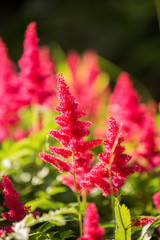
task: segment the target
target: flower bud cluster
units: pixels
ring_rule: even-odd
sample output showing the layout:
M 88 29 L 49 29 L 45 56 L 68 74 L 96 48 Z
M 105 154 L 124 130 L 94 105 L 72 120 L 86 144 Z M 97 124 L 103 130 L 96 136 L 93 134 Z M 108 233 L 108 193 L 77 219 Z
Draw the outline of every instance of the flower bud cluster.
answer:
M 9 209 L 10 211 L 1 214 L 3 218 L 10 221 L 17 222 L 21 221 L 24 217 L 26 213 L 30 210 L 30 207 L 24 207 L 24 206 L 23 202 L 19 202 L 19 197 L 20 197 L 19 193 L 15 190 L 12 183 L 6 175 L 2 175 L 3 180 L 1 182 L 1 186 L 3 183 L 3 192 L 5 201 L 4 201 L 3 205 Z
M 99 220 L 99 216 L 97 212 L 96 205 L 93 203 L 89 203 L 86 208 L 85 213 L 85 215 L 83 225 L 83 236 L 77 239 L 78 240 L 102 240 L 104 235 L 105 231 L 102 227 L 98 226 Z

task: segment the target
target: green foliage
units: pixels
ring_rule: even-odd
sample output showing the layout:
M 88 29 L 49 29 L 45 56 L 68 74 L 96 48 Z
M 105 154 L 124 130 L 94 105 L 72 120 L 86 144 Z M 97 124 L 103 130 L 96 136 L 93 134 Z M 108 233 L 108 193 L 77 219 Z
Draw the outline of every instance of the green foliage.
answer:
M 127 240 L 131 240 L 131 217 L 129 209 L 123 204 L 124 205 L 120 205 L 120 204 L 117 198 L 116 200 L 115 207 L 115 211 L 116 221 L 117 225 L 115 235 L 115 240 L 123 240 L 121 239 Z
M 65 206 L 64 205 L 64 204 L 59 202 L 55 202 L 48 200 L 47 199 L 42 197 L 43 198 L 36 199 L 28 202 L 27 205 L 30 206 L 31 206 L 32 211 L 34 211 L 38 208 L 43 209 L 41 210 L 57 209 Z

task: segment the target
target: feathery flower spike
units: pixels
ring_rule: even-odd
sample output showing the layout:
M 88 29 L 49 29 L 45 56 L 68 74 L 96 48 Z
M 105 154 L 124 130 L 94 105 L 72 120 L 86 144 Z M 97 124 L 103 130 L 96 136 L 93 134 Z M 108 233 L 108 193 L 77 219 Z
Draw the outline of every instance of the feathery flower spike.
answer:
M 73 177 L 73 171 L 75 171 L 76 176 L 76 180 L 78 191 L 79 193 L 81 190 L 80 182 L 81 182 L 83 178 L 85 173 L 86 173 L 91 169 L 91 165 L 90 165 L 93 161 L 93 154 L 88 152 L 90 149 L 94 148 L 100 144 L 102 140 L 98 139 L 86 141 L 84 141 L 83 138 L 91 133 L 88 129 L 92 122 L 86 121 L 79 121 L 80 118 L 87 114 L 83 111 L 78 109 L 78 103 L 75 99 L 70 92 L 68 87 L 65 82 L 61 73 L 58 80 L 58 96 L 59 104 L 55 108 L 55 110 L 62 114 L 55 117 L 55 123 L 61 128 L 58 130 L 50 130 L 49 134 L 58 140 L 62 145 L 62 147 L 51 147 L 50 150 L 53 154 L 59 155 L 62 158 L 67 159 L 69 156 L 73 160 L 68 163 L 62 159 L 57 158 L 51 154 L 41 153 L 39 155 L 44 161 L 48 162 L 57 168 L 61 172 L 67 172 L 70 174 L 67 176 L 62 176 L 62 182 L 67 185 L 70 186 L 73 191 L 75 191 L 75 187 Z
M 155 125 L 154 118 L 155 120 L 155 114 L 152 113 L 147 105 L 140 103 L 140 97 L 135 89 L 133 88 L 132 83 L 127 73 L 121 73 L 118 79 L 110 100 L 109 110 L 111 114 L 118 120 L 118 122 L 123 124 L 122 129 L 123 133 L 128 141 L 135 143 L 134 148 L 134 154 L 136 157 L 136 163 L 138 158 L 138 164 L 145 170 L 150 171 L 156 166 L 160 164 L 160 153 L 157 149 L 157 141 L 158 131 Z
M 139 103 L 140 98 L 138 94 L 134 88 L 133 89 L 132 83 L 127 73 L 124 72 L 119 75 L 115 88 L 111 96 L 109 110 L 111 115 L 116 118 L 118 122 L 123 124 L 122 128 L 127 135 L 127 137 L 130 137 L 138 131 L 142 126 L 144 114 L 143 109 L 143 105 Z
M 20 196 L 19 194 L 14 188 L 12 183 L 6 175 L 2 175 L 3 181 L 2 179 L 3 187 L 3 191 L 5 202 L 3 203 L 10 211 L 1 214 L 4 219 L 11 221 L 17 222 L 21 221 L 24 217 L 26 213 L 30 210 L 30 207 L 24 207 L 24 206 L 23 202 L 20 202 L 18 201 Z
M 89 203 L 86 208 L 85 213 L 86 211 L 83 224 L 83 236 L 77 239 L 78 240 L 102 240 L 104 235 L 105 231 L 104 229 L 98 226 L 99 220 L 99 216 L 97 212 L 96 205 L 93 203 Z
M 101 190 L 102 190 L 104 196 L 108 196 L 112 193 L 116 193 L 121 187 L 124 184 L 125 180 L 129 175 L 134 173 L 134 172 L 139 170 L 139 168 L 136 164 L 131 166 L 127 165 L 131 158 L 132 157 L 124 153 L 125 147 L 120 145 L 124 140 L 122 136 L 119 128 L 114 118 L 112 117 L 111 116 L 108 122 L 108 129 L 106 135 L 106 139 L 108 139 L 104 142 L 104 146 L 105 152 L 99 154 L 98 158 L 100 161 L 86 174 L 83 182 L 82 185 L 84 188 L 88 186 L 93 186 L 97 187 Z
M 153 197 L 154 203 L 158 210 L 160 216 L 160 191 L 159 191 L 153 195 Z
M 22 92 L 24 95 L 26 99 L 26 103 L 29 104 L 34 102 L 35 103 L 42 104 L 47 103 L 48 106 L 51 101 L 51 99 L 55 93 L 54 89 L 55 87 L 56 78 L 54 73 L 55 69 L 54 64 L 52 63 L 48 48 L 47 47 L 39 48 L 38 44 L 39 42 L 36 31 L 36 22 L 31 22 L 28 26 L 26 31 L 25 33 L 24 48 L 24 52 L 20 60 L 19 61 L 20 72 L 19 77 L 23 85 Z
M 89 118 L 95 120 L 96 117 L 98 113 L 98 111 L 102 106 L 102 100 L 104 100 L 104 96 L 106 99 L 106 94 L 108 91 L 108 87 L 107 80 L 104 73 L 100 70 L 98 57 L 97 53 L 93 50 L 89 50 L 84 52 L 84 53 L 81 59 L 77 51 L 73 50 L 70 50 L 67 55 L 66 60 L 69 70 L 71 82 L 70 86 L 73 93 L 76 98 L 80 104 L 80 109 L 82 109 L 86 111 L 89 116 Z M 99 84 L 99 81 L 101 81 L 101 84 Z
M 0 115 L 0 141 L 2 141 L 6 138 L 10 136 L 10 135 L 14 125 L 15 126 L 19 120 L 19 117 L 17 111 L 20 109 L 21 105 L 18 101 L 19 97 L 19 89 L 20 87 L 18 82 L 18 78 L 16 74 L 16 70 L 14 65 L 12 61 L 10 60 L 6 46 L 1 37 L 0 39 L 0 86 L 1 84 L 0 93 L 0 104 L 1 108 Z

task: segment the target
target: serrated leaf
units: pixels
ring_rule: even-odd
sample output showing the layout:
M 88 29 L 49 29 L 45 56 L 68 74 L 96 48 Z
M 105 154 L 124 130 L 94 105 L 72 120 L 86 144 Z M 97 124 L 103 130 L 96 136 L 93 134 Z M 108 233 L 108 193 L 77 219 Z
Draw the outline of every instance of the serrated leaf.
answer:
M 124 205 L 120 205 L 118 201 L 119 200 L 116 200 L 115 207 L 115 211 L 117 227 L 115 234 L 115 240 L 131 240 L 131 217 L 129 209 L 123 204 Z

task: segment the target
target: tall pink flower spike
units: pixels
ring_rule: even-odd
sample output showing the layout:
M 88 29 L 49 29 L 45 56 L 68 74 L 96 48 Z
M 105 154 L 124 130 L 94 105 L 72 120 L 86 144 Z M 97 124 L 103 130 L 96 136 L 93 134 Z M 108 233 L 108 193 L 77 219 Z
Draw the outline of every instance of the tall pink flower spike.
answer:
M 108 91 L 108 85 L 106 80 L 106 85 L 101 89 L 97 88 L 98 84 L 96 85 L 95 86 L 96 81 L 99 81 L 103 79 L 99 79 L 97 78 L 101 76 L 102 72 L 100 69 L 99 65 L 98 54 L 93 50 L 88 50 L 83 54 L 82 58 L 81 58 L 76 50 L 72 50 L 68 52 L 66 60 L 71 74 L 71 83 L 70 85 L 73 93 L 77 100 L 80 104 L 80 109 L 82 109 L 86 111 L 88 116 L 92 119 L 95 120 L 95 118 L 97 114 L 98 107 L 99 107 L 104 96 L 105 96 L 106 99 L 106 95 Z
M 105 152 L 99 154 L 98 158 L 100 161 L 85 175 L 85 179 L 82 184 L 84 188 L 88 186 L 100 188 L 98 189 L 102 190 L 104 196 L 107 196 L 118 191 L 124 183 L 126 178 L 131 174 L 135 173 L 134 172 L 139 170 L 139 169 L 138 165 L 134 165 L 128 166 L 129 161 L 131 160 L 131 156 L 124 153 L 125 147 L 120 145 L 124 140 L 122 136 L 121 135 L 121 131 L 117 123 L 113 117 L 110 117 L 109 121 L 108 122 L 108 129 L 106 135 L 106 139 L 108 139 L 104 142 L 104 146 Z
M 20 74 L 19 76 L 21 80 L 23 87 L 22 91 L 26 99 L 26 103 L 47 104 L 51 103 L 51 99 L 54 95 L 55 93 L 55 89 L 56 77 L 54 73 L 55 69 L 54 65 L 49 54 L 49 51 L 47 47 L 41 49 L 40 50 L 38 45 L 39 41 L 37 37 L 36 28 L 36 24 L 35 22 L 31 22 L 28 26 L 25 34 L 24 47 L 24 52 L 20 60 L 19 59 Z
M 128 74 L 124 72 L 119 75 L 119 76 L 115 87 L 110 99 L 109 111 L 112 116 L 116 118 L 118 122 L 123 124 L 123 129 L 126 134 L 127 132 L 127 138 L 131 137 L 131 136 L 139 131 L 142 127 L 144 115 L 143 105 L 139 104 L 140 98 L 140 97 L 134 88 L 133 89 L 132 83 L 129 77 L 129 74 Z
M 133 89 L 132 83 L 127 73 L 121 73 L 118 79 L 114 90 L 111 96 L 109 108 L 109 112 L 117 119 L 117 121 L 123 125 L 122 130 L 125 136 L 127 141 L 135 142 L 134 151 L 135 158 L 139 158 L 138 162 L 145 170 L 150 171 L 156 166 L 160 165 L 160 151 L 157 150 L 158 146 L 158 131 L 155 125 L 154 118 L 155 120 L 155 114 L 151 112 L 147 105 L 139 103 L 140 97 L 134 88 Z
M 80 193 L 81 189 L 80 183 L 83 179 L 85 173 L 89 171 L 91 168 L 90 164 L 93 162 L 93 154 L 88 152 L 90 148 L 91 149 L 95 147 L 101 143 L 100 139 L 84 141 L 83 137 L 87 136 L 91 133 L 88 129 L 92 122 L 86 121 L 80 121 L 79 119 L 87 114 L 83 111 L 78 109 L 78 103 L 72 95 L 69 90 L 64 80 L 64 77 L 60 73 L 58 81 L 58 95 L 59 105 L 55 107 L 55 110 L 61 113 L 61 115 L 56 116 L 55 119 L 56 124 L 60 126 L 60 130 L 50 130 L 49 134 L 58 140 L 62 145 L 62 147 L 51 147 L 50 150 L 53 154 L 59 155 L 62 159 L 63 158 L 67 159 L 69 157 L 71 158 L 70 162 L 66 162 L 65 160 L 58 158 L 53 155 L 45 153 L 41 153 L 39 154 L 42 159 L 56 167 L 60 172 L 69 172 L 69 176 L 62 176 L 62 182 L 68 185 L 75 191 L 73 180 L 72 174 L 75 169 L 77 186 Z
M 78 240 L 103 240 L 103 235 L 105 234 L 105 230 L 99 226 L 98 227 L 99 220 L 99 216 L 97 212 L 96 205 L 93 203 L 89 203 L 91 204 L 88 204 L 85 211 L 86 211 L 83 224 L 83 236 L 77 239 Z
M 16 73 L 16 71 L 15 67 L 13 63 L 9 58 L 6 46 L 1 37 L 0 40 L 0 86 L 1 84 L 0 93 L 0 104 L 1 108 L 0 113 L 0 141 L 2 141 L 6 138 L 9 137 L 12 130 L 15 125 L 19 121 L 19 117 L 17 112 L 21 107 L 21 105 L 19 101 L 20 97 L 20 92 L 19 94 L 20 87 Z
M 159 219 L 160 217 L 160 191 L 159 191 L 153 195 L 153 200 L 155 205 L 158 210 L 159 214 Z M 160 234 L 160 226 L 158 229 L 158 230 Z M 160 240 L 160 236 L 159 239 Z
M 24 207 L 24 206 L 23 202 L 20 202 L 18 201 L 20 196 L 19 194 L 14 188 L 12 183 L 6 175 L 3 175 L 2 177 L 3 179 L 1 183 L 1 186 L 3 183 L 3 191 L 5 202 L 3 203 L 10 211 L 1 214 L 4 219 L 11 221 L 17 222 L 21 221 L 24 217 L 26 213 L 30 210 L 30 207 Z

